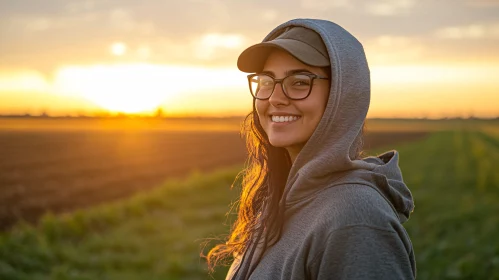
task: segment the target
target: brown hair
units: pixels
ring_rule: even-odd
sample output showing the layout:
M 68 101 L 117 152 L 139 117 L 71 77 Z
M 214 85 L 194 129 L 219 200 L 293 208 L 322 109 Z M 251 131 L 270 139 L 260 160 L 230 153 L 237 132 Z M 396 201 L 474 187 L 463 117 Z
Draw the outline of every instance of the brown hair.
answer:
M 209 251 L 206 257 L 209 269 L 212 273 L 216 265 L 222 264 L 228 265 L 234 255 L 241 256 L 249 249 L 254 240 L 258 240 L 265 229 L 263 250 L 274 243 L 279 239 L 284 221 L 282 220 L 283 211 L 279 206 L 279 202 L 283 193 L 292 162 L 286 149 L 272 146 L 259 120 L 254 99 L 252 112 L 247 115 L 242 125 L 241 134 L 245 138 L 248 155 L 245 168 L 238 176 L 243 175 L 241 196 L 239 200 L 238 215 L 225 242 L 217 245 Z M 361 134 L 355 141 L 356 153 L 355 158 L 361 158 L 363 145 L 363 126 Z M 330 74 L 329 66 L 326 73 Z

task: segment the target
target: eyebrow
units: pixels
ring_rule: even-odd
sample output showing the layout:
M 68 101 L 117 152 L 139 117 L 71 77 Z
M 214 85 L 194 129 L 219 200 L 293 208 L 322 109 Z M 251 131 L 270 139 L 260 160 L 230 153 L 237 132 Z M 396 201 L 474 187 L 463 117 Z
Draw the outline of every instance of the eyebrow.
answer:
M 301 73 L 305 73 L 303 72 L 309 73 L 313 73 L 310 70 L 306 69 L 290 69 L 292 70 L 288 70 L 285 72 L 285 76 L 294 75 L 292 74 Z M 267 74 L 273 77 L 275 77 L 275 73 L 271 71 L 263 71 L 259 73 L 262 74 Z

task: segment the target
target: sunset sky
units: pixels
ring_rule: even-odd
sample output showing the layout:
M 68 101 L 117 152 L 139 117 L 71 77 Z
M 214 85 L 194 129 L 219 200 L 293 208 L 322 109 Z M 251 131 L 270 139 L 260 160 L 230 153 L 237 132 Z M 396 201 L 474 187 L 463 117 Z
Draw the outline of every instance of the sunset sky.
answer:
M 346 0 L 226 1 L 209 0 L 173 1 L 158 0 L 146 1 L 117 0 L 83 1 L 39 1 L 17 0 L 0 2 L 0 114 L 43 113 L 54 115 L 92 114 L 105 111 L 149 114 L 160 106 L 167 115 L 205 115 L 214 116 L 243 115 L 251 111 L 251 97 L 247 89 L 246 74 L 238 71 L 236 61 L 240 52 L 247 47 L 261 41 L 266 34 L 279 24 L 293 18 L 323 18 L 337 23 L 352 33 L 364 46 L 371 71 L 372 97 L 368 117 L 426 117 L 433 118 L 462 116 L 494 117 L 499 115 L 499 0 Z

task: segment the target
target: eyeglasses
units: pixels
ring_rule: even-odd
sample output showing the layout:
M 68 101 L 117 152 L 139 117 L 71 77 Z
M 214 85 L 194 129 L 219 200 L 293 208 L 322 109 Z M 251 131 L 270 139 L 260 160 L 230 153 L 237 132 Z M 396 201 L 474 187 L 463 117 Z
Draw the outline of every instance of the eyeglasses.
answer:
M 289 75 L 281 79 L 276 79 L 269 75 L 265 74 L 252 74 L 248 75 L 248 80 L 251 94 L 255 99 L 266 100 L 270 98 L 274 91 L 276 83 L 280 83 L 282 90 L 286 97 L 292 100 L 301 100 L 306 98 L 311 94 L 314 79 L 321 79 L 328 80 L 328 77 L 323 77 L 310 73 L 298 73 Z

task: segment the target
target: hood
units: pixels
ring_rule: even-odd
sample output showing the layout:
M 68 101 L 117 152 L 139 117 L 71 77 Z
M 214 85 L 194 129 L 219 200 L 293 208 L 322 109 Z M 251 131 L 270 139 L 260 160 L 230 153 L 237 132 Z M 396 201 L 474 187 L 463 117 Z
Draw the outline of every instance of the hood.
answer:
M 320 35 L 327 49 L 330 60 L 331 70 L 331 85 L 328 101 L 323 116 L 314 132 L 295 160 L 289 173 L 281 202 L 281 207 L 288 208 L 326 187 L 348 183 L 359 183 L 375 187 L 387 200 L 399 216 L 401 222 L 405 223 L 414 207 L 412 196 L 409 190 L 402 180 L 402 176 L 398 163 L 398 153 L 394 151 L 387 152 L 377 157 L 369 157 L 362 159 L 355 159 L 355 148 L 353 144 L 361 134 L 370 103 L 370 73 L 363 47 L 360 42 L 347 31 L 335 23 L 323 20 L 309 19 L 295 19 L 282 24 L 269 33 L 262 42 L 271 40 L 276 37 L 286 28 L 292 26 L 302 26 L 313 30 Z
M 400 222 L 403 223 L 407 221 L 415 207 L 412 195 L 410 191 L 403 180 L 402 173 L 399 167 L 399 154 L 395 149 L 376 156 L 367 157 L 361 160 L 375 167 L 372 169 L 364 169 L 360 168 L 343 172 L 330 184 L 326 187 L 332 187 L 345 184 L 358 184 L 370 186 L 376 190 L 388 203 L 397 215 Z

